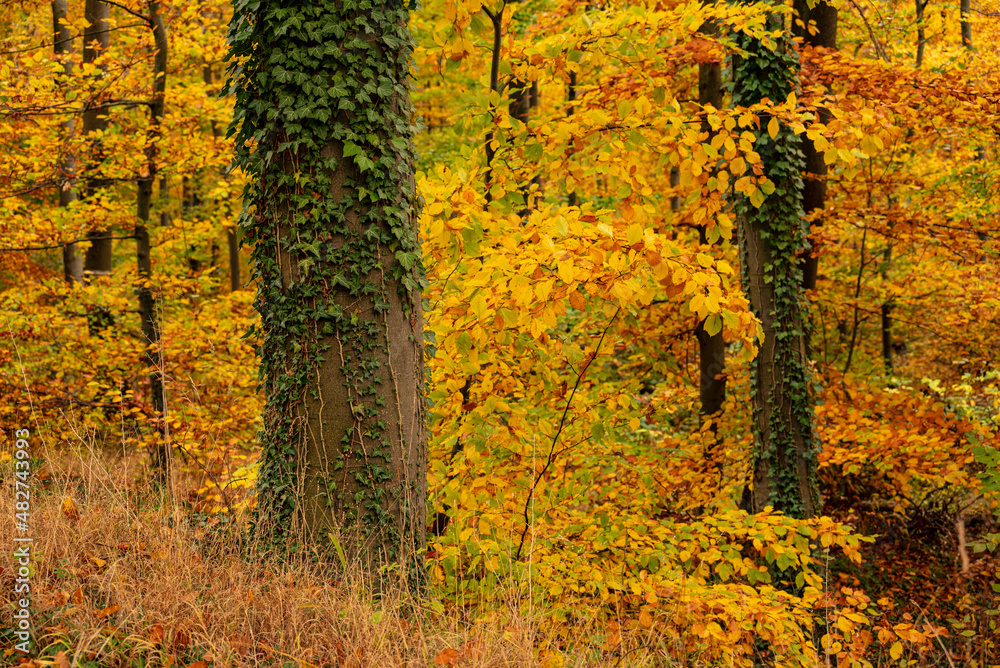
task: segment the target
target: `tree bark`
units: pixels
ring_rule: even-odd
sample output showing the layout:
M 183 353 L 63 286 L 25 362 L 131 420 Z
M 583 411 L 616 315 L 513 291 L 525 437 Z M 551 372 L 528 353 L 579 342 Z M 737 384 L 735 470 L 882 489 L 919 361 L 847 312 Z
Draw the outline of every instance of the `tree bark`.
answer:
M 63 71 L 67 79 L 71 78 L 73 67 L 71 58 L 74 52 L 71 29 L 68 23 L 68 0 L 52 0 L 51 5 L 53 17 L 54 49 L 55 59 L 63 62 Z M 65 208 L 78 199 L 75 187 L 76 165 L 74 156 L 68 150 L 60 166 L 61 174 L 59 196 L 59 206 Z M 68 284 L 81 283 L 83 279 L 83 256 L 80 254 L 77 243 L 66 243 L 63 248 L 63 257 L 64 275 Z M 69 115 L 62 125 L 64 137 L 68 140 L 72 138 L 75 130 L 75 116 Z
M 705 321 L 700 321 L 696 328 L 696 335 L 699 345 L 699 379 L 700 413 L 704 418 L 721 412 L 726 396 L 725 357 L 725 344 L 721 331 L 711 336 L 705 329 Z M 722 68 L 720 62 L 699 63 L 699 103 L 703 106 L 710 105 L 717 110 L 723 108 Z M 701 32 L 710 36 L 717 34 L 718 29 L 713 21 L 703 26 Z M 704 244 L 708 243 L 707 231 L 703 225 L 699 230 L 700 243 Z M 706 118 L 702 123 L 702 132 L 713 132 Z
M 255 532 L 275 547 L 295 543 L 313 545 L 324 560 L 357 564 L 374 574 L 382 564 L 398 563 L 409 579 L 420 578 L 426 546 L 426 449 L 424 420 L 421 288 L 424 282 L 417 234 L 417 195 L 414 182 L 413 111 L 408 92 L 411 46 L 405 2 L 373 0 L 367 9 L 345 9 L 340 0 L 313 0 L 294 5 L 269 1 L 237 0 L 230 32 L 231 54 L 245 56 L 241 71 L 235 73 L 237 160 L 251 179 L 242 228 L 253 248 L 261 326 L 257 349 L 266 400 Z
M 928 0 L 914 0 L 915 6 L 915 16 L 917 27 L 917 39 L 915 63 L 915 67 L 918 69 L 922 68 L 924 60 L 926 37 L 924 22 L 925 11 Z
M 892 314 L 894 306 L 893 300 L 890 298 L 880 305 L 880 318 L 882 353 L 884 370 L 888 374 L 893 371 L 893 361 Z M 887 280 L 888 274 L 891 267 L 892 257 L 892 241 L 887 239 L 887 245 L 883 252 L 883 260 L 880 274 L 884 285 Z
M 90 25 L 84 30 L 83 64 L 90 64 L 110 47 L 110 33 L 109 28 L 110 6 L 99 0 L 85 0 L 85 17 Z M 112 271 L 113 256 L 112 233 L 109 229 L 88 230 L 87 235 L 90 245 L 85 254 L 83 271 L 87 276 L 109 276 Z M 83 134 L 89 138 L 99 131 L 103 133 L 107 130 L 108 124 L 107 111 L 99 108 L 99 99 L 94 99 L 89 101 L 82 115 Z M 93 142 L 93 152 L 90 158 L 90 167 L 93 169 L 103 161 L 102 143 L 99 139 Z M 85 196 L 90 199 L 104 184 L 103 179 L 88 177 Z M 99 69 L 106 73 L 106 67 L 102 65 Z M 107 313 L 104 318 L 110 317 Z
M 149 107 L 150 117 L 146 141 L 146 170 L 137 180 L 137 220 L 134 228 L 137 268 L 139 279 L 138 298 L 142 332 L 146 345 L 144 356 L 150 387 L 151 404 L 156 415 L 158 438 L 151 453 L 153 471 L 157 482 L 169 490 L 172 473 L 172 451 L 165 431 L 166 410 L 160 348 L 160 331 L 155 299 L 151 284 L 152 268 L 150 235 L 148 229 L 153 191 L 156 174 L 156 162 L 160 137 L 160 125 L 164 110 L 165 84 L 168 42 L 159 0 L 149 0 L 147 7 L 150 28 L 154 39 L 154 93 Z
M 232 292 L 240 290 L 242 286 L 240 263 L 240 241 L 237 227 L 226 227 L 226 233 L 227 239 L 230 288 Z M 203 68 L 203 81 L 207 86 L 211 86 L 214 80 L 212 68 L 206 63 Z M 213 137 L 218 141 L 222 138 L 222 129 L 217 121 L 211 120 L 210 126 Z M 228 173 L 224 171 L 223 177 L 228 183 L 229 179 Z
M 530 123 L 531 110 L 538 106 L 539 100 L 537 82 L 525 82 L 514 78 L 508 85 L 512 99 L 509 104 L 509 112 L 510 116 L 526 126 Z M 532 185 L 537 186 L 536 193 L 541 186 L 540 176 L 535 168 L 535 173 L 528 183 L 519 186 L 524 202 L 524 206 L 518 213 L 520 218 L 525 219 L 535 207 L 530 190 Z
M 578 87 L 578 75 L 576 71 L 572 71 L 569 76 L 569 80 L 567 90 L 567 105 L 566 116 L 571 117 L 575 112 L 576 103 L 578 94 L 577 85 Z M 575 186 L 572 191 L 568 193 L 567 200 L 568 205 L 572 207 L 579 206 L 579 198 Z M 572 148 L 567 150 L 567 165 L 570 157 L 574 154 Z
M 230 227 L 226 229 L 227 237 L 229 265 L 230 287 L 232 292 L 239 291 L 242 287 L 240 263 L 240 244 L 237 227 Z
M 764 336 L 750 370 L 754 437 L 752 483 L 747 488 L 741 505 L 750 512 L 758 512 L 768 505 L 793 517 L 813 517 L 820 508 L 816 474 L 816 445 L 813 430 L 813 400 L 806 348 L 807 309 L 798 260 L 807 244 L 802 205 L 802 174 L 803 168 L 798 137 L 781 123 L 774 138 L 766 131 L 771 119 L 763 114 L 754 147 L 761 158 L 764 173 L 776 189 L 755 207 L 745 195 L 734 202 L 740 244 L 741 278 L 753 312 L 761 321 Z M 781 15 L 774 12 L 768 19 L 768 28 L 780 35 L 774 51 L 748 35 L 739 35 L 737 44 L 749 54 L 746 58 L 734 57 L 733 105 L 740 107 L 760 103 L 764 97 L 774 101 L 784 101 L 798 86 L 798 57 L 791 45 Z
M 817 2 L 812 8 L 807 0 L 793 0 L 793 7 L 796 18 L 792 30 L 793 36 L 802 38 L 804 44 L 829 49 L 837 49 L 838 9 L 825 2 Z M 805 172 L 803 184 L 803 209 L 806 215 L 825 210 L 828 168 L 823 154 L 817 151 L 813 142 L 806 139 L 802 144 L 802 149 L 805 159 Z M 803 286 L 807 291 L 816 289 L 818 271 L 818 247 L 812 246 L 802 259 Z M 830 111 L 824 107 L 819 109 L 819 123 L 828 123 L 831 118 Z M 823 225 L 822 218 L 816 218 L 812 222 L 812 231 Z M 815 33 L 810 29 L 810 21 L 815 23 Z
M 968 20 L 971 13 L 971 0 L 960 0 L 960 13 L 961 37 L 963 46 L 967 49 L 972 49 L 972 33 L 971 22 Z

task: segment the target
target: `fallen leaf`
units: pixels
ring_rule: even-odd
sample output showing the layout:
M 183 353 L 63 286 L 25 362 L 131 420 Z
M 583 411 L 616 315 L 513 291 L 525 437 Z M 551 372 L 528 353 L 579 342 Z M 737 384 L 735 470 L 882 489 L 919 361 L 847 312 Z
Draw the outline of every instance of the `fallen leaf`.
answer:
M 88 553 L 88 556 L 92 563 L 99 569 L 106 567 L 106 561 L 100 558 Z
M 187 668 L 209 668 L 209 664 L 205 661 L 199 661 L 189 664 Z
M 96 614 L 96 619 L 99 620 L 104 619 L 114 614 L 120 610 L 121 606 L 117 605 L 113 605 L 105 608 Z
M 642 627 L 647 629 L 651 628 L 653 622 L 653 618 L 651 614 L 647 611 L 644 610 L 640 612 L 639 618 L 639 622 Z
M 148 636 L 149 640 L 155 645 L 160 645 L 163 643 L 164 635 L 164 631 L 162 625 L 158 624 L 155 624 L 149 628 Z
M 172 644 L 174 648 L 181 649 L 187 648 L 190 643 L 190 638 L 186 631 L 183 627 L 177 627 L 174 631 Z
M 438 665 L 449 666 L 453 666 L 460 655 L 459 651 L 452 648 L 447 648 L 438 653 L 433 662 Z
M 63 499 L 61 506 L 61 510 L 66 517 L 72 520 L 79 520 L 79 513 L 78 508 L 75 502 L 71 497 L 68 496 Z
M 78 589 L 74 591 L 71 597 L 71 600 L 73 603 L 78 605 L 83 603 L 83 597 L 82 588 L 78 588 Z
M 70 668 L 70 662 L 67 658 L 64 650 L 59 650 L 56 654 L 53 660 L 53 663 L 56 668 Z
M 890 648 L 889 652 L 892 659 L 896 660 L 900 659 L 903 653 L 903 648 L 901 643 L 897 641 Z

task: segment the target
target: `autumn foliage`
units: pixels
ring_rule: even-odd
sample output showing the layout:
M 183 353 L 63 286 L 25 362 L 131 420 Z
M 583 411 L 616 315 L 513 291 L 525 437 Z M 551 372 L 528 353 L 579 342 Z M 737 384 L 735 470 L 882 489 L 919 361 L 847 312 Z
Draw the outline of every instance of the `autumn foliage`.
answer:
M 774 49 L 773 14 L 794 22 L 791 4 L 564 0 L 426 0 L 410 13 L 415 45 L 412 94 L 423 128 L 418 136 L 426 391 L 429 439 L 427 587 L 423 593 L 373 601 L 352 573 L 320 574 L 306 562 L 250 566 L 238 558 L 255 501 L 262 408 L 255 357 L 254 271 L 236 225 L 246 176 L 232 167 L 225 33 L 232 9 L 224 2 L 113 3 L 106 48 L 84 57 L 85 2 L 67 4 L 72 49 L 56 52 L 51 5 L 28 0 L 0 8 L 0 386 L 0 478 L 14 489 L 13 430 L 31 428 L 36 462 L 33 503 L 47 537 L 33 604 L 45 620 L 34 665 L 245 665 L 1000 666 L 1000 363 L 996 343 L 1000 313 L 1000 155 L 1000 4 L 838 3 L 837 50 L 796 41 L 799 85 L 787 98 L 734 107 L 730 82 L 721 108 L 699 103 L 699 66 L 720 62 L 725 82 L 744 35 Z M 781 187 L 766 178 L 759 142 L 789 132 L 825 162 L 826 201 L 805 220 L 819 279 L 807 293 L 809 366 L 821 514 L 800 519 L 768 508 L 750 514 L 744 499 L 754 451 L 751 365 L 764 333 L 744 289 L 736 198 L 758 209 Z M 700 411 L 698 328 L 725 341 L 725 401 L 714 416 Z M 151 277 L 140 277 L 135 264 L 136 186 L 148 172 L 150 141 L 156 141 Z M 158 137 L 148 132 L 154 49 L 147 15 L 159 6 L 169 38 L 164 114 Z M 87 252 L 95 230 L 111 230 L 112 269 L 66 280 L 64 248 Z M 151 349 L 141 330 L 136 293 L 152 288 L 161 336 Z M 149 465 L 165 444 L 173 459 L 166 496 L 148 489 Z M 151 370 L 163 377 L 166 415 L 157 412 L 150 397 Z M 5 493 L 0 535 L 13 535 L 13 493 Z M 0 561 L 6 627 L 13 560 Z M 83 132 L 86 111 L 107 116 L 107 129 Z M 184 570 L 173 586 L 146 563 Z M 338 628 L 332 640 L 315 631 L 315 623 Z M 142 587 L 165 587 L 164 601 Z

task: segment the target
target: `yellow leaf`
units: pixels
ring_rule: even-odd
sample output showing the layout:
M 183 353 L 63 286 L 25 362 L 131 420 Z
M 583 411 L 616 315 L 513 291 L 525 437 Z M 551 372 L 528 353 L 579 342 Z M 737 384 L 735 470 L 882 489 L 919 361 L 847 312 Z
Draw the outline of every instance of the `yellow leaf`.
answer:
M 897 641 L 890 648 L 889 652 L 892 659 L 897 660 L 901 657 L 903 652 L 903 648 L 901 642 Z
M 633 224 L 627 231 L 627 240 L 629 244 L 635 244 L 642 240 L 643 236 L 643 228 L 637 224 Z
M 473 297 L 470 303 L 470 307 L 477 318 L 482 318 L 485 313 L 486 307 L 486 300 L 484 295 L 480 293 Z
M 846 634 L 851 632 L 854 628 L 854 623 L 842 615 L 837 621 L 837 625 L 840 630 Z
M 75 502 L 72 498 L 67 496 L 63 500 L 61 506 L 62 513 L 71 520 L 79 520 L 79 513 L 78 508 Z
M 561 280 L 566 283 L 572 283 L 575 276 L 575 269 L 572 260 L 565 260 L 558 263 L 558 273 Z
M 767 130 L 771 138 L 775 139 L 777 135 L 779 130 L 779 126 L 778 121 L 773 115 L 767 126 Z

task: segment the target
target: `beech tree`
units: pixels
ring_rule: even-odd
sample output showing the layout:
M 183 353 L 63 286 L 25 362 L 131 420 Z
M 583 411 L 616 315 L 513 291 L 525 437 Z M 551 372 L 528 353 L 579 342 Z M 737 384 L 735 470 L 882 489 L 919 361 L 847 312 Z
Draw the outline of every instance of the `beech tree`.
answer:
M 774 191 L 756 208 L 746 196 L 735 200 L 740 247 L 741 279 L 753 312 L 761 320 L 763 335 L 759 352 L 751 364 L 752 424 L 754 442 L 752 483 L 744 495 L 743 505 L 755 513 L 768 505 L 795 517 L 812 517 L 820 510 L 816 477 L 817 450 L 813 432 L 813 403 L 806 342 L 807 312 L 799 258 L 807 247 L 807 231 L 803 212 L 802 177 L 805 166 L 798 137 L 776 117 L 762 113 L 754 144 L 760 156 L 764 174 L 774 185 Z M 780 37 L 771 45 L 745 33 L 738 39 L 747 56 L 733 58 L 733 104 L 748 107 L 767 99 L 779 104 L 798 89 L 798 56 L 791 44 L 782 14 L 775 12 L 768 17 L 768 26 Z
M 426 467 L 423 384 L 421 286 L 425 284 L 416 229 L 417 202 L 413 173 L 414 118 L 408 92 L 411 45 L 405 5 L 388 0 L 376 0 L 363 9 L 351 2 L 316 0 L 292 6 L 270 1 L 238 0 L 230 28 L 235 118 L 229 133 L 236 136 L 237 163 L 250 175 L 242 227 L 253 248 L 253 268 L 261 326 L 256 346 L 265 401 L 256 531 L 266 538 L 307 542 L 333 556 L 341 551 L 367 569 L 391 562 L 422 566 L 425 546 Z

